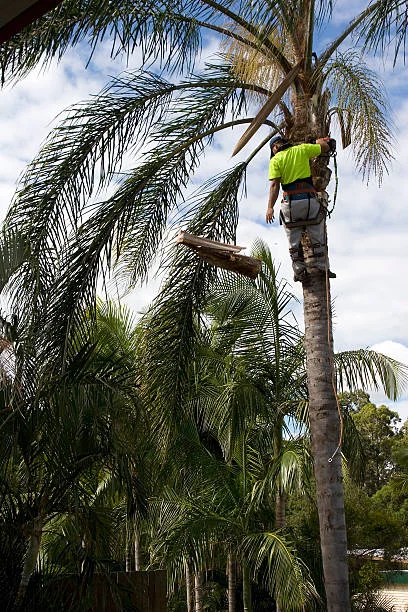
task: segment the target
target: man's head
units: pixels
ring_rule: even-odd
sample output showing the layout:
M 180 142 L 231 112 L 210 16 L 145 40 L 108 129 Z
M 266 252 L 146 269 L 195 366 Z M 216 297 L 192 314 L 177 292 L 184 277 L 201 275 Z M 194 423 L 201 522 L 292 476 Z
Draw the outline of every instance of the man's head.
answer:
M 291 146 L 290 145 L 289 141 L 285 138 L 279 135 L 277 135 L 270 140 L 271 158 L 278 152 L 283 148 L 287 148 L 287 146 Z

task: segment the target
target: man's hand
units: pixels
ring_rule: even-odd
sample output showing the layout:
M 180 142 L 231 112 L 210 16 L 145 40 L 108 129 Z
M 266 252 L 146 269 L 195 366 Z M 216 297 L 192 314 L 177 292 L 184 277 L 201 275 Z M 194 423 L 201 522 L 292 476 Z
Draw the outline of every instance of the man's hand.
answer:
M 268 206 L 266 214 L 266 222 L 268 223 L 272 223 L 274 220 L 274 209 L 275 208 Z
M 316 139 L 316 144 L 319 144 L 321 147 L 321 153 L 326 153 L 331 151 L 335 151 L 335 141 L 336 140 L 332 139 L 328 136 L 328 137 Z

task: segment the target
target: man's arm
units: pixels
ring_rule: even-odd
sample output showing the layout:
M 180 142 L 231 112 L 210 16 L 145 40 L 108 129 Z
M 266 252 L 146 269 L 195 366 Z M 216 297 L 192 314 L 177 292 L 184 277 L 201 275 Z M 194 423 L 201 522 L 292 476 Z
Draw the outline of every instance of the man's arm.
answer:
M 330 151 L 330 147 L 327 141 L 329 139 L 325 138 L 318 138 L 320 139 L 316 139 L 316 144 L 319 144 L 321 147 L 321 153 L 326 153 Z
M 272 223 L 274 218 L 274 206 L 278 197 L 280 188 L 280 178 L 271 179 L 270 186 L 268 205 L 266 213 L 266 223 Z

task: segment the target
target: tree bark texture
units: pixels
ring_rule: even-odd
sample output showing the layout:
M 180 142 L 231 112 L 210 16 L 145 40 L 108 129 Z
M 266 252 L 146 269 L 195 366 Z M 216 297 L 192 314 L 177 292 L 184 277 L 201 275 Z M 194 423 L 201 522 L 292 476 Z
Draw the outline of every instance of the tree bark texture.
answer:
M 14 607 L 16 611 L 22 610 L 27 589 L 29 583 L 36 566 L 42 538 L 42 522 L 40 518 L 34 519 L 28 544 L 18 591 L 16 597 Z
M 242 564 L 242 572 L 243 594 L 243 606 L 244 612 L 252 612 L 253 608 L 252 607 L 252 599 L 251 580 L 248 565 L 245 559 L 243 559 Z
M 134 528 L 134 555 L 135 571 L 142 571 L 142 555 L 141 542 L 139 524 L 135 521 Z
M 335 453 L 339 443 L 340 424 L 333 379 L 333 352 L 331 338 L 331 321 L 329 283 L 321 273 L 312 274 L 303 284 L 305 331 L 309 401 L 309 412 L 312 448 L 314 463 L 324 577 L 328 612 L 348 612 L 350 607 L 347 560 L 347 547 L 341 457 L 340 450 Z
M 204 577 L 203 572 L 196 572 L 194 579 L 195 584 L 194 588 L 195 594 L 195 612 L 203 612 L 204 608 Z
M 237 612 L 237 568 L 236 561 L 230 552 L 227 559 L 227 565 L 228 587 L 228 612 Z
M 185 570 L 186 592 L 186 596 L 187 612 L 193 612 L 194 604 L 194 593 L 192 581 L 192 576 L 189 565 L 187 560 L 185 566 Z

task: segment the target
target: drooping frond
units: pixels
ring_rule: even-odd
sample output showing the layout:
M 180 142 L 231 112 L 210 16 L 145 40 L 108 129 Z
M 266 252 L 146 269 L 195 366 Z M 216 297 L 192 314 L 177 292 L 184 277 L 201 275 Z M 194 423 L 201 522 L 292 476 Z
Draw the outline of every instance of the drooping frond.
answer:
M 262 346 L 267 347 L 265 352 L 275 359 L 279 360 L 279 351 L 283 352 L 299 340 L 299 330 L 293 318 L 292 322 L 290 304 L 295 298 L 288 289 L 285 281 L 278 278 L 278 272 L 273 262 L 270 251 L 263 241 L 259 240 L 254 243 L 250 254 L 262 260 L 263 264 L 260 274 L 255 282 L 230 274 L 225 273 L 221 274 L 217 283 L 211 290 L 211 297 L 208 306 L 208 313 L 218 322 L 217 335 L 217 343 L 222 346 L 223 342 L 239 354 L 247 355 L 252 346 L 254 357 L 256 352 L 260 355 L 264 352 Z
M 405 60 L 408 17 L 408 8 L 405 0 L 378 0 L 371 3 L 371 11 L 363 23 L 360 32 L 361 38 L 365 43 L 367 49 L 382 53 L 389 47 L 394 47 L 394 66 L 400 53 Z
M 0 290 L 3 290 L 14 274 L 26 259 L 28 250 L 26 240 L 23 232 L 21 232 L 17 229 L 8 230 L 3 227 L 3 229 L 0 235 Z
M 360 485 L 364 484 L 365 469 L 367 460 L 366 455 L 366 450 L 365 445 L 356 426 L 351 414 L 347 411 L 343 409 L 342 413 L 343 427 L 342 454 L 347 462 L 347 468 L 353 481 Z
M 254 482 L 251 493 L 251 505 L 258 508 L 265 504 L 276 491 L 278 486 L 287 494 L 306 491 L 312 479 L 312 460 L 307 442 L 303 437 L 295 440 L 284 441 L 282 452 L 271 458 L 272 442 L 268 452 L 255 452 L 251 447 L 248 454 L 248 462 L 251 466 L 251 476 Z
M 61 5 L 45 15 L 0 47 L 0 55 L 2 82 L 14 80 L 25 75 L 37 65 L 47 65 L 52 58 L 60 59 L 67 49 L 85 41 L 89 44 L 91 57 L 97 45 L 106 40 L 111 40 L 111 56 L 114 57 L 121 53 L 129 56 L 137 50 L 141 51 L 142 64 L 151 64 L 156 61 L 162 63 L 163 67 L 183 68 L 192 66 L 201 44 L 200 29 L 194 19 L 199 17 L 203 10 L 198 0 L 151 1 L 137 0 L 119 0 L 115 2 L 108 0 L 65 0 Z M 214 12 L 210 9 L 206 11 L 209 16 Z
M 337 379 L 337 383 L 339 391 L 350 390 L 367 389 L 372 388 L 377 389 L 381 388 L 390 399 L 394 400 L 398 399 L 407 387 L 408 383 L 408 366 L 399 362 L 396 360 L 375 351 L 362 349 L 357 351 L 350 351 L 339 353 L 335 355 L 335 363 Z
M 215 268 L 201 261 L 197 255 L 178 245 L 169 264 L 169 273 L 166 283 L 148 316 L 145 341 L 147 366 L 145 390 L 149 403 L 153 402 L 156 407 L 156 427 L 171 436 L 171 432 L 184 417 L 182 399 L 187 397 L 188 372 L 191 366 L 197 340 L 197 314 L 202 306 L 209 287 L 216 274 Z M 240 189 L 245 176 L 246 164 L 240 164 L 231 171 L 208 183 L 194 205 L 194 213 L 186 228 L 189 232 L 222 241 L 234 241 L 236 226 L 238 219 L 238 202 Z
M 134 119 L 124 118 L 124 124 L 115 123 L 115 113 L 107 114 L 107 121 L 101 121 L 101 130 L 93 131 L 91 114 L 87 114 L 79 132 L 70 124 L 57 132 L 50 158 L 46 146 L 27 174 L 25 188 L 20 191 L 8 218 L 9 227 L 24 228 L 31 250 L 27 266 L 21 269 L 19 281 L 26 295 L 55 294 L 55 300 L 48 308 L 47 317 L 55 315 L 58 327 L 67 331 L 75 318 L 89 305 L 93 303 L 100 272 L 108 269 L 119 260 L 122 270 L 126 268 L 130 286 L 144 277 L 165 231 L 169 215 L 183 199 L 183 191 L 191 177 L 205 148 L 229 111 L 238 114 L 245 103 L 245 93 L 235 92 L 234 81 L 218 66 L 216 75 L 205 82 L 201 77 L 193 78 L 189 86 L 181 87 L 181 93 L 165 117 L 150 130 L 152 149 L 143 155 L 141 165 L 125 179 L 111 198 L 99 204 L 86 205 L 94 187 L 111 177 L 125 151 L 132 148 L 133 138 L 129 124 Z M 89 141 L 83 150 L 78 138 L 82 130 L 90 135 Z M 126 108 L 127 96 L 122 96 L 124 82 L 118 84 L 121 102 Z M 117 133 L 116 143 L 118 152 L 106 137 L 106 129 L 111 139 Z M 97 177 L 98 162 L 103 169 L 102 179 Z M 77 162 L 71 165 L 70 158 L 78 151 Z M 97 99 L 96 106 L 103 115 L 103 105 Z M 70 144 L 66 150 L 63 144 L 64 134 Z M 16 286 L 15 298 L 19 300 L 21 295 Z M 151 118 L 155 116 L 156 107 L 153 103 Z M 55 329 L 54 339 L 58 342 L 58 333 Z M 164 98 L 169 93 L 165 84 Z M 82 215 L 85 221 L 78 228 Z M 54 278 L 48 278 L 54 268 Z M 220 95 L 214 95 L 214 86 Z
M 53 131 L 38 155 L 28 167 L 7 219 L 7 224 L 23 227 L 30 237 L 30 244 L 35 244 L 39 253 L 49 243 L 59 252 L 72 229 L 76 229 L 81 220 L 84 206 L 92 195 L 109 184 L 120 169 L 125 155 L 133 154 L 149 134 L 151 142 L 155 137 L 161 140 L 160 126 L 168 125 L 167 111 L 173 94 L 179 90 L 193 88 L 197 102 L 196 113 L 193 108 L 188 118 L 189 124 L 180 122 L 178 131 L 184 133 L 184 141 L 197 136 L 197 131 L 206 119 L 210 128 L 223 119 L 234 82 L 226 71 L 208 80 L 197 78 L 188 83 L 175 85 L 148 73 L 126 74 L 109 85 L 91 102 L 83 103 L 69 109 L 60 125 Z M 208 93 L 212 86 L 218 87 L 220 95 L 214 102 Z M 178 113 L 181 103 L 178 97 L 174 113 Z M 162 152 L 162 164 L 166 159 L 166 153 Z M 155 124 L 155 136 L 150 132 Z
M 373 175 L 381 182 L 384 171 L 388 171 L 389 164 L 393 157 L 392 152 L 392 122 L 387 101 L 384 94 L 385 89 L 379 78 L 365 63 L 359 54 L 352 51 L 342 55 L 338 54 L 335 59 L 327 64 L 325 71 L 325 76 L 332 94 L 332 103 L 334 107 L 331 112 L 335 116 L 339 117 L 341 128 L 345 123 L 351 135 L 354 156 L 357 168 L 367 180 Z
M 274 46 L 275 53 L 268 52 L 258 46 L 255 38 L 248 35 L 243 39 L 227 38 L 223 40 L 222 47 L 226 60 L 231 66 L 232 71 L 240 81 L 263 87 L 266 91 L 273 92 L 289 70 L 294 61 L 294 54 L 289 37 L 280 35 L 278 31 L 274 31 L 268 36 Z M 255 91 L 253 95 L 255 101 L 264 103 L 264 97 L 260 97 Z M 234 30 L 233 23 L 228 28 Z
M 201 47 L 203 30 L 234 37 L 234 31 L 224 27 L 225 23 L 233 23 L 255 39 L 257 43 L 273 49 L 268 40 L 269 28 L 274 28 L 280 14 L 284 15 L 287 23 L 291 24 L 296 13 L 296 3 L 264 0 L 255 3 L 244 0 L 234 3 L 229 0 L 159 0 L 147 2 L 143 0 L 65 0 L 62 4 L 33 23 L 0 47 L 0 65 L 2 82 L 10 82 L 23 76 L 36 66 L 47 66 L 53 58 L 60 59 L 68 49 L 82 43 L 88 43 L 91 56 L 100 43 L 107 41 L 111 44 L 111 57 L 122 54 L 127 57 L 138 51 L 141 56 L 141 66 L 150 66 L 156 62 L 159 67 L 173 71 L 191 70 Z
M 282 536 L 275 533 L 267 532 L 259 534 L 249 535 L 244 540 L 243 547 L 249 563 L 255 574 L 263 574 L 264 583 L 283 609 L 298 611 L 304 610 L 306 605 L 318 596 L 305 567 Z

